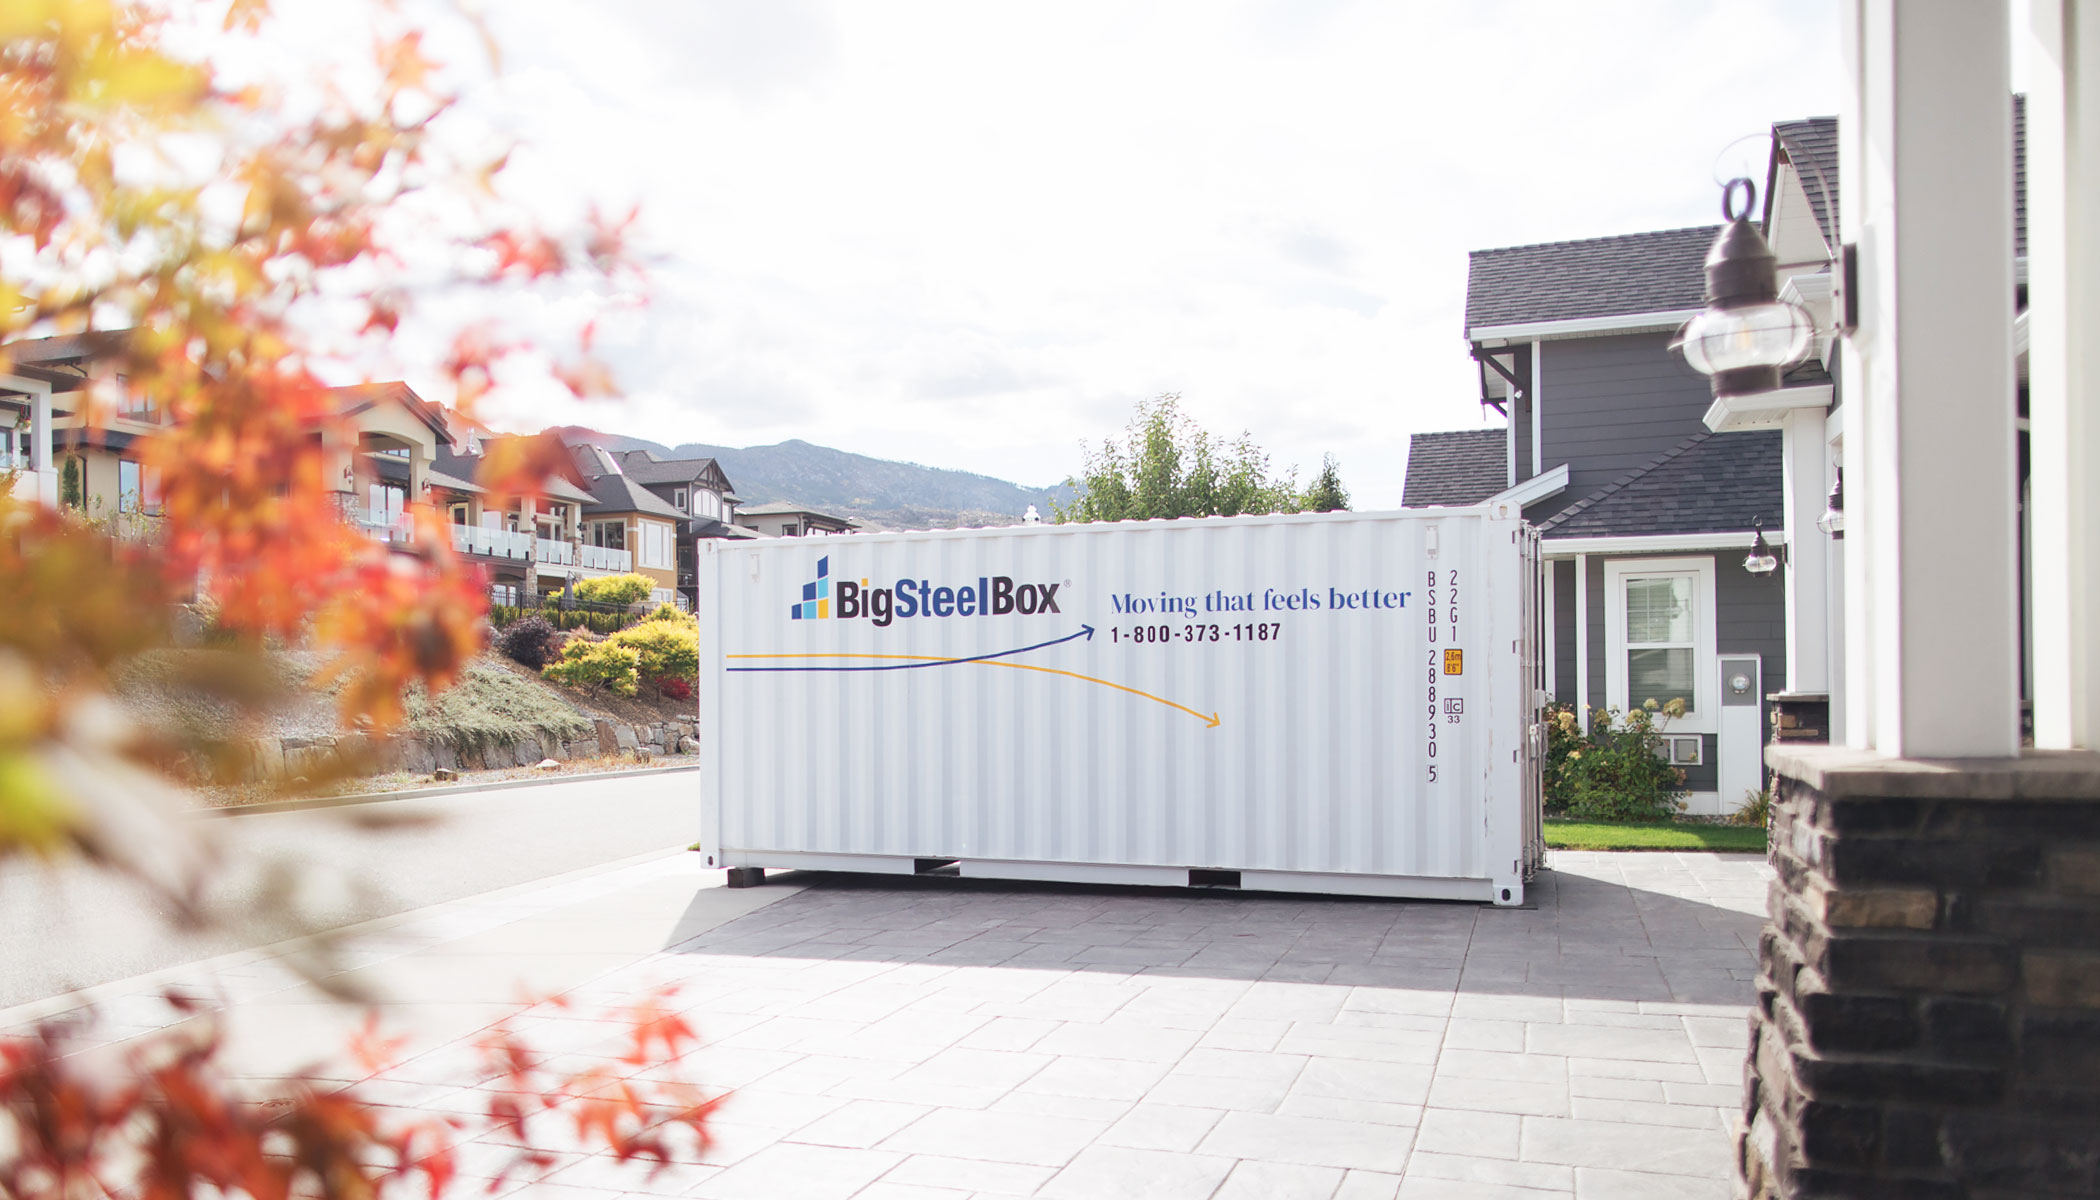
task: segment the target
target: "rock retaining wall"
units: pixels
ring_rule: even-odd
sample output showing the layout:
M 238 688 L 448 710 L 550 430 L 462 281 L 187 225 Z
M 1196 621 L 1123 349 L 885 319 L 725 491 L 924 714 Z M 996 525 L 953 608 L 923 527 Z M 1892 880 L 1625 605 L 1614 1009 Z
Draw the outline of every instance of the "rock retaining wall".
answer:
M 640 761 L 698 753 L 695 723 L 678 721 L 633 725 L 600 720 L 592 732 L 566 742 L 549 735 L 518 742 L 459 749 L 435 739 L 406 735 L 379 737 L 355 734 L 332 737 L 259 738 L 250 744 L 245 777 L 251 780 L 307 778 L 316 779 L 400 771 L 425 775 L 439 770 L 473 770 L 531 766 L 547 759 L 562 761 L 606 757 L 627 757 Z
M 1739 1194 L 1756 1198 L 1881 1197 L 1923 1199 L 2100 1196 L 2100 755 L 2044 754 L 1992 763 L 1914 763 L 1832 748 L 1771 750 L 1778 778 L 1769 843 L 1775 879 L 1760 948 L 1759 1006 L 1752 1016 L 1743 1130 L 1739 1142 Z

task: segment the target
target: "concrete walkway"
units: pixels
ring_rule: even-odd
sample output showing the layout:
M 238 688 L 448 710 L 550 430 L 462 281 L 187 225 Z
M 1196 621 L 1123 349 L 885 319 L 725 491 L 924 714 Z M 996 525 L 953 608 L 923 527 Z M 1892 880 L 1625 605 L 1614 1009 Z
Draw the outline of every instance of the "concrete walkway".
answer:
M 730 892 L 690 854 L 663 855 L 443 905 L 358 928 L 347 970 L 384 995 L 383 1028 L 406 1039 L 401 1062 L 375 1079 L 316 1049 L 340 1045 L 361 1019 L 303 987 L 272 952 L 255 951 L 94 990 L 119 1039 L 174 1020 L 156 994 L 170 980 L 209 976 L 238 1009 L 230 1051 L 236 1071 L 262 1078 L 310 1064 L 321 1078 L 356 1080 L 378 1102 L 431 1112 L 479 1111 L 485 1099 L 470 1046 L 481 1030 L 507 1017 L 582 1063 L 613 1052 L 605 1011 L 668 982 L 708 1044 L 681 1062 L 650 1068 L 735 1092 L 720 1111 L 715 1143 L 656 1176 L 551 1142 L 552 1162 L 511 1194 L 553 1197 L 682 1196 L 890 1200 L 979 1197 L 1378 1200 L 1725 1197 L 1767 867 L 1748 855 L 1557 853 L 1530 910 L 1244 894 L 783 874 L 763 888 Z M 0 1012 L 0 1033 L 76 1002 L 72 997 Z M 520 997 L 560 992 L 567 1006 L 525 1008 Z

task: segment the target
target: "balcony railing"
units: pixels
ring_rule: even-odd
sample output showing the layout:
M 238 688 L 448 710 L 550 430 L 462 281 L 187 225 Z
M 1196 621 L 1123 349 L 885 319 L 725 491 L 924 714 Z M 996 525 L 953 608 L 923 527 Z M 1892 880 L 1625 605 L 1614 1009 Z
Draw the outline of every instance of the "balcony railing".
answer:
M 573 565 L 577 562 L 576 546 L 571 542 L 540 537 L 536 541 L 537 561 L 544 564 Z
M 610 549 L 583 544 L 579 549 L 578 565 L 588 568 L 602 569 L 622 573 L 632 571 L 632 552 L 622 549 Z
M 453 544 L 457 552 L 520 561 L 526 560 L 534 548 L 534 538 L 531 534 L 513 531 L 455 524 L 452 528 Z

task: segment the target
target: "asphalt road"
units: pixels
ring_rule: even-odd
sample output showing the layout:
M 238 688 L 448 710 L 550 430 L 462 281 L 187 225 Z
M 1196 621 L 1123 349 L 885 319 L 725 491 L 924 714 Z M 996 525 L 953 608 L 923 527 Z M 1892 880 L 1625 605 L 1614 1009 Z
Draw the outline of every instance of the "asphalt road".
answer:
M 0 865 L 0 1008 L 280 939 L 296 933 L 295 911 L 309 928 L 333 928 L 688 844 L 698 837 L 698 773 L 684 771 L 613 779 L 593 779 L 334 808 L 246 815 L 202 821 L 230 853 L 209 898 L 211 909 L 237 923 L 192 934 L 170 928 L 166 912 L 131 884 L 84 865 L 49 868 L 16 863 Z M 360 820 L 378 817 L 414 822 L 381 828 L 360 828 Z

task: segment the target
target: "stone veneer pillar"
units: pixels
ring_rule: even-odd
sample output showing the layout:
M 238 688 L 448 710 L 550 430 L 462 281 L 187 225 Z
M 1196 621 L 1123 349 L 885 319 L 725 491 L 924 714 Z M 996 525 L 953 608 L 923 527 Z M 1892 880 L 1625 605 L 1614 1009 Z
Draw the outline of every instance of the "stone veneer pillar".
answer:
M 2100 755 L 2079 751 L 2034 753 L 2015 760 L 1904 761 L 1842 747 L 1770 747 L 1777 779 L 1769 855 L 1777 873 L 1760 948 L 1759 1004 L 1752 1015 L 1743 1125 L 1738 1140 L 1739 1194 L 1754 1197 L 1953 1198 L 2100 1196 Z

